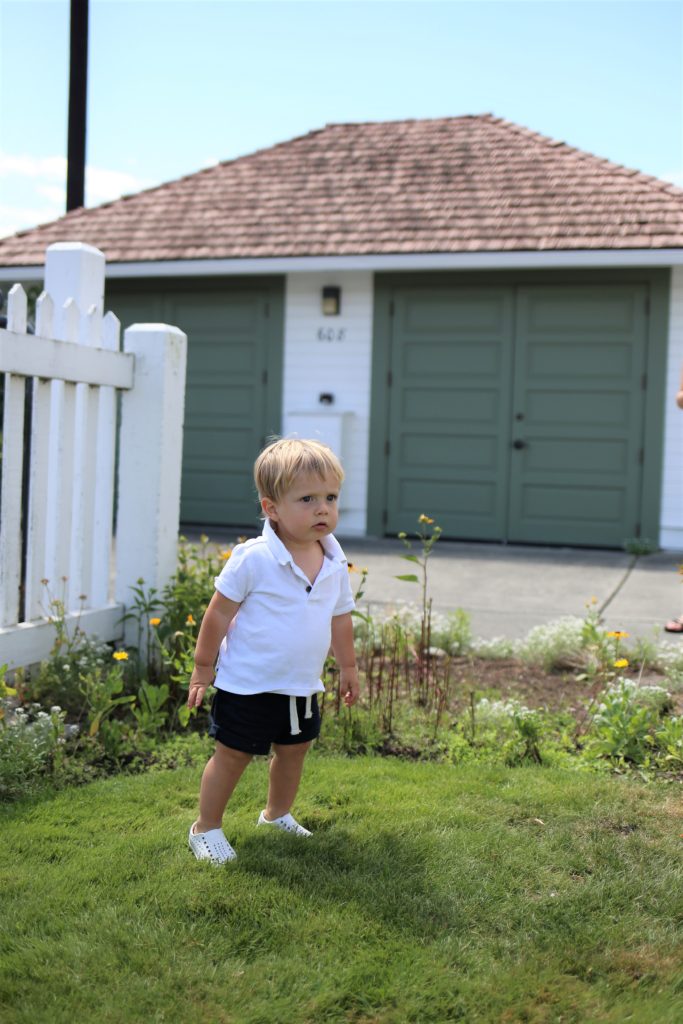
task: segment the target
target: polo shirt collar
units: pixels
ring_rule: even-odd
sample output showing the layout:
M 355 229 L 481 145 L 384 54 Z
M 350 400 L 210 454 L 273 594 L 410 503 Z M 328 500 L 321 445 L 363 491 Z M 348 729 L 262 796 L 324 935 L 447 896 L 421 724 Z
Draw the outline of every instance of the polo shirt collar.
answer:
M 277 535 L 269 519 L 265 519 L 262 535 L 266 541 L 271 552 L 280 564 L 294 564 L 292 555 Z M 335 561 L 346 564 L 346 558 L 340 545 L 333 535 L 328 535 L 320 539 L 326 556 Z

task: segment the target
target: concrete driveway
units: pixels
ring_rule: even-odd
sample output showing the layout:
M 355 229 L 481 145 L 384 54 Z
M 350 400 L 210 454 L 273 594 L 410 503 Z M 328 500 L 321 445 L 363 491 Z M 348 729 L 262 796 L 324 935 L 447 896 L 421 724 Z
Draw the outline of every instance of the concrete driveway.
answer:
M 663 622 L 683 612 L 683 579 L 676 569 L 683 560 L 683 552 L 663 552 L 637 558 L 617 551 L 462 543 L 438 541 L 429 560 L 429 589 L 435 608 L 445 612 L 460 606 L 470 614 L 474 634 L 488 638 L 499 636 L 515 638 L 525 635 L 532 627 L 565 616 L 584 616 L 587 602 L 596 596 L 598 608 L 608 601 L 603 617 L 607 628 L 624 630 L 637 637 L 679 640 L 662 630 Z M 378 609 L 421 600 L 419 586 L 397 580 L 396 575 L 413 572 L 417 568 L 400 557 L 407 552 L 399 540 L 341 540 L 350 562 L 369 569 L 365 600 Z

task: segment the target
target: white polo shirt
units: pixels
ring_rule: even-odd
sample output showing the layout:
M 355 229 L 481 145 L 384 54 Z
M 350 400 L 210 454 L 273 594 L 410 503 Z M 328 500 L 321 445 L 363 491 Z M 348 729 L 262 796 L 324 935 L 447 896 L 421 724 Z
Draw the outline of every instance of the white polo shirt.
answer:
M 348 564 L 341 547 L 332 534 L 321 539 L 325 558 L 314 584 L 295 563 L 291 554 L 266 519 L 262 535 L 235 547 L 214 585 L 220 594 L 241 604 L 221 645 L 215 683 L 216 688 L 240 694 L 269 692 L 303 697 L 324 690 L 321 675 L 331 641 L 331 620 L 335 616 L 350 612 L 355 607 L 348 576 Z

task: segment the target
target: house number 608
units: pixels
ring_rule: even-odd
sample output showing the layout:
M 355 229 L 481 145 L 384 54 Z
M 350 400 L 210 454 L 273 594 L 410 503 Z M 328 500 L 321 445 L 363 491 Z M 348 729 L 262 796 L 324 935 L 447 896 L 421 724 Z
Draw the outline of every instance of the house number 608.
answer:
M 319 328 L 317 332 L 317 340 L 324 342 L 340 342 L 345 340 L 346 328 Z

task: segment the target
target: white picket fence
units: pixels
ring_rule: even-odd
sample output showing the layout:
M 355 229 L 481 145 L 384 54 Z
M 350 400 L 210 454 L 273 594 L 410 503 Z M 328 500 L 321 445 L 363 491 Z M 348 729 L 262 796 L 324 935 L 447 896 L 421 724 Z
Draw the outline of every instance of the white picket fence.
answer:
M 27 334 L 27 298 L 19 284 L 9 292 L 6 329 L 0 329 L 0 372 L 5 375 L 0 494 L 0 663 L 13 668 L 47 658 L 55 640 L 52 600 L 64 601 L 67 629 L 77 626 L 104 641 L 132 640 L 133 631 L 121 621 L 133 595 L 131 589 L 142 578 L 146 588 L 162 588 L 176 568 L 187 338 L 179 329 L 162 324 L 134 325 L 125 331 L 123 351 L 119 351 L 120 324 L 112 312 L 103 317 L 105 259 L 98 249 L 78 243 L 61 243 L 48 247 L 45 265 L 45 288 L 36 305 L 35 334 Z M 121 393 L 116 489 L 117 391 Z M 32 380 L 30 410 L 26 406 L 27 379 Z M 116 538 L 112 535 L 116 494 Z

